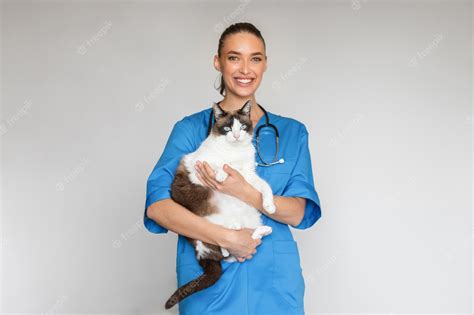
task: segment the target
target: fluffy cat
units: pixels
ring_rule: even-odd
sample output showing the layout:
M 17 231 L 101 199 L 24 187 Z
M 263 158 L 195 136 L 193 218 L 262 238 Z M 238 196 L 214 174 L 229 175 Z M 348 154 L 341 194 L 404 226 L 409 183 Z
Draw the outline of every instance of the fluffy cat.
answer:
M 263 207 L 270 214 L 276 211 L 273 199 L 273 192 L 268 183 L 257 175 L 255 163 L 255 149 L 252 142 L 253 136 L 253 128 L 250 116 L 251 103 L 249 99 L 240 110 L 226 112 L 218 104 L 214 103 L 213 108 L 213 114 L 216 120 L 210 134 L 202 143 L 197 150 L 184 156 L 181 160 L 176 172 L 171 188 L 171 199 L 198 215 L 205 218 L 211 222 L 231 229 L 246 228 L 256 229 L 251 237 L 259 238 L 271 233 L 271 227 L 262 225 L 260 212 L 248 204 L 235 197 L 213 190 L 202 184 L 196 175 L 195 164 L 197 160 L 207 162 L 215 172 L 217 181 L 222 182 L 229 176 L 223 169 L 223 165 L 227 164 L 241 173 L 248 183 L 262 193 Z M 238 261 L 225 248 L 186 237 L 195 249 L 196 257 L 204 271 L 202 275 L 177 289 L 164 305 L 167 310 L 183 299 L 192 294 L 213 285 L 219 280 L 222 271 L 221 260 L 229 262 Z

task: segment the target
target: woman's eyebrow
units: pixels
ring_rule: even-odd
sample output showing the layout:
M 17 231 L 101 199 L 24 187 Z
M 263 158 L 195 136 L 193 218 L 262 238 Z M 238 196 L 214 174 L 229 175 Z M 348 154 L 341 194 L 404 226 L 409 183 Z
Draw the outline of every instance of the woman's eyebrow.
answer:
M 226 53 L 228 54 L 232 54 L 241 55 L 241 53 L 236 51 L 230 51 Z M 255 52 L 249 55 L 252 55 L 250 56 L 259 55 L 263 55 L 263 53 L 259 52 Z

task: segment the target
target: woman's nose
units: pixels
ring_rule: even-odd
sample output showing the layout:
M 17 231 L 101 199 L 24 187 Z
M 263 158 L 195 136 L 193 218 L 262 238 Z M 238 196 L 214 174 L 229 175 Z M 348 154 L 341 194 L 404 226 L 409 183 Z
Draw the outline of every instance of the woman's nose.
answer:
M 242 65 L 241 72 L 244 74 L 250 73 L 249 72 L 248 62 L 246 61 L 244 61 Z

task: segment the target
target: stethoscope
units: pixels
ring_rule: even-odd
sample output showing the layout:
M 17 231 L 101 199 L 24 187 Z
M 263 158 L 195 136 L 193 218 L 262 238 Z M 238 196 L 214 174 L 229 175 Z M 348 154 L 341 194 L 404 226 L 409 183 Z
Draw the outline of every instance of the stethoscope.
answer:
M 285 162 L 283 158 L 276 160 L 278 156 L 279 146 L 279 134 L 278 130 L 276 126 L 270 123 L 268 114 L 264 108 L 260 104 L 256 104 L 261 108 L 264 113 L 266 121 L 264 125 L 259 126 L 256 131 L 256 150 L 259 157 L 262 163 L 255 162 L 255 166 L 271 166 L 277 164 L 282 164 Z M 272 162 L 269 163 L 265 162 L 260 154 L 259 145 L 259 136 L 260 130 L 264 127 L 271 127 L 274 131 L 276 136 L 275 140 L 276 146 L 276 151 Z M 208 131 L 207 135 L 209 135 L 212 128 L 213 122 L 215 119 L 211 109 L 211 113 L 209 118 Z M 217 103 L 218 105 L 221 101 Z

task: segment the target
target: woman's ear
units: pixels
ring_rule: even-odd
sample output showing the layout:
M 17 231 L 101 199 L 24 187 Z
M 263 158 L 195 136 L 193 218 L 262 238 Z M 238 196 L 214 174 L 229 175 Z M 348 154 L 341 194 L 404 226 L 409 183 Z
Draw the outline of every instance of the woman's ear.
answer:
M 221 68 L 218 56 L 216 54 L 214 57 L 214 67 L 217 71 L 221 72 Z

